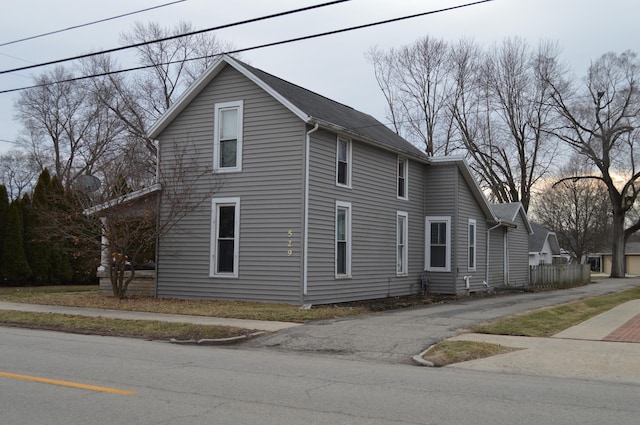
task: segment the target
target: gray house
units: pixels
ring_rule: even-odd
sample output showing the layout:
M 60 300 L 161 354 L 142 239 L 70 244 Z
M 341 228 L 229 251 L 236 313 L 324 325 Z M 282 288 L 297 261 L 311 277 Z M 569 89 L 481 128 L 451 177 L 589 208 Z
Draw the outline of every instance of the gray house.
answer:
M 213 168 L 213 172 L 200 176 L 189 186 L 196 194 L 220 185 L 210 201 L 190 213 L 157 243 L 156 296 L 163 297 L 260 300 L 300 304 L 332 303 L 419 293 L 426 281 L 431 292 L 455 294 L 486 290 L 490 278 L 502 281 L 489 256 L 489 237 L 517 226 L 517 217 L 505 224 L 497 218 L 462 158 L 433 158 L 426 155 L 372 117 L 276 77 L 225 55 L 209 68 L 154 125 L 148 136 L 157 140 L 160 152 L 159 170 L 171 170 L 178 156 L 193 166 Z M 527 268 L 527 242 L 524 238 L 522 267 Z M 521 266 L 513 264 L 507 270 L 513 273 Z M 518 239 L 508 245 L 515 251 Z

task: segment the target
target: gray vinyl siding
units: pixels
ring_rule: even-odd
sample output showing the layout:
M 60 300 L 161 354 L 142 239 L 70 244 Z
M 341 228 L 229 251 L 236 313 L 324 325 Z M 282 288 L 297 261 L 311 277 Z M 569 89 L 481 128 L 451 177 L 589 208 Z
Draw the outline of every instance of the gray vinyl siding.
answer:
M 242 171 L 238 173 L 221 173 L 200 178 L 196 184 L 196 200 L 218 183 L 222 183 L 214 197 L 240 197 L 240 213 L 238 278 L 209 277 L 210 264 L 211 198 L 187 216 L 162 239 L 159 248 L 157 293 L 159 297 L 237 299 L 287 302 L 296 304 L 301 302 L 303 174 L 305 125 L 272 97 L 228 65 L 182 112 L 160 135 L 162 169 L 169 169 L 173 148 L 189 143 L 194 147 L 187 151 L 189 164 L 211 169 L 213 160 L 214 103 L 240 100 L 244 101 Z M 292 242 L 292 256 L 288 255 L 288 240 Z M 289 229 L 294 234 L 288 238 Z
M 431 271 L 426 272 L 429 282 L 429 289 L 430 293 L 447 294 L 461 294 L 486 290 L 483 283 L 486 279 L 486 236 L 487 224 L 486 217 L 472 193 L 466 181 L 460 173 L 458 166 L 453 164 L 426 167 L 425 216 L 445 216 L 451 218 L 451 268 L 449 272 Z M 468 266 L 468 227 L 469 219 L 476 219 L 476 265 L 475 270 L 470 270 Z M 470 288 L 466 290 L 464 276 L 469 276 Z
M 447 216 L 451 218 L 451 268 L 449 272 L 427 271 L 426 275 L 429 281 L 429 292 L 440 294 L 456 294 L 455 282 L 457 275 L 458 258 L 455 254 L 459 249 L 457 234 L 459 225 L 456 211 L 458 207 L 458 172 L 456 166 L 444 166 L 426 166 L 425 199 L 425 216 Z
M 505 252 L 504 235 L 506 231 L 505 227 L 501 226 L 494 229 L 490 232 L 489 269 L 488 277 L 490 286 L 500 286 L 506 283 L 505 279 L 506 277 L 504 272 L 505 268 L 504 260 Z
M 310 303 L 329 303 L 409 294 L 420 290 L 419 281 L 423 267 L 424 227 L 423 197 L 424 165 L 408 161 L 409 201 L 397 199 L 397 155 L 371 146 L 358 140 L 352 140 L 352 188 L 336 186 L 336 133 L 320 130 L 312 134 L 310 154 L 309 248 L 308 253 L 308 291 L 304 301 Z M 352 225 L 352 245 L 351 278 L 335 278 L 335 215 L 336 201 L 351 203 Z M 408 257 L 408 275 L 396 276 L 396 223 L 398 210 L 408 213 L 409 238 Z
M 528 240 L 529 235 L 521 213 L 518 213 L 515 220 L 516 227 L 499 227 L 491 231 L 490 240 L 490 254 L 489 283 L 491 286 L 510 285 L 518 285 L 520 286 L 528 284 L 529 279 Z M 507 266 L 505 271 L 505 231 L 506 235 Z
M 516 218 L 517 227 L 508 232 L 509 243 L 509 284 L 521 286 L 528 284 L 529 280 L 528 245 L 528 240 L 529 234 L 524 222 L 521 211 Z
M 486 239 L 487 221 L 485 216 L 478 203 L 472 194 L 470 189 L 463 177 L 458 172 L 457 187 L 458 185 L 457 218 L 457 248 L 455 257 L 458 257 L 458 274 L 456 282 L 456 293 L 463 294 L 467 292 L 474 292 L 485 291 L 486 289 L 482 282 L 486 280 Z M 474 270 L 469 269 L 468 236 L 469 234 L 468 229 L 469 219 L 475 219 L 476 223 L 476 266 Z M 467 290 L 465 286 L 464 276 L 470 276 L 469 282 L 471 287 Z

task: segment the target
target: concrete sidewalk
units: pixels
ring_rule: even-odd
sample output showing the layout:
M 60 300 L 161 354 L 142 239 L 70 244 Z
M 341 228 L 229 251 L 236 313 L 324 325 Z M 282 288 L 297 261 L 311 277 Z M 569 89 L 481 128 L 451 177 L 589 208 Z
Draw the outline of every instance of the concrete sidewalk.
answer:
M 476 334 L 463 334 L 449 339 L 458 340 L 488 342 L 521 349 L 510 353 L 447 366 L 451 368 L 482 371 L 530 375 L 605 380 L 640 384 L 640 342 L 640 313 L 640 300 L 634 300 L 621 305 L 557 334 L 550 338 L 539 338 Z
M 189 323 L 203 325 L 207 325 L 228 326 L 261 331 L 273 332 L 301 325 L 297 323 L 225 318 L 172 314 L 154 313 L 131 311 L 73 307 L 45 305 L 16 303 L 4 302 L 0 302 L 0 310 L 6 310 L 45 313 L 52 313 L 130 320 L 141 320 L 160 321 L 178 323 Z

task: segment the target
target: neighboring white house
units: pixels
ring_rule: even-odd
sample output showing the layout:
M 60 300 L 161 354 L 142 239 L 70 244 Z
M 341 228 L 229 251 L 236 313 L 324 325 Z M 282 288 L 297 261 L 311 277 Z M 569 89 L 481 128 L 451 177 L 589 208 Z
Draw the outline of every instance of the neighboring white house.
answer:
M 556 233 L 549 230 L 537 224 L 532 222 L 531 227 L 533 232 L 529 237 L 529 265 L 534 266 L 542 264 L 553 264 L 553 258 L 561 256 L 561 250 L 558 242 Z

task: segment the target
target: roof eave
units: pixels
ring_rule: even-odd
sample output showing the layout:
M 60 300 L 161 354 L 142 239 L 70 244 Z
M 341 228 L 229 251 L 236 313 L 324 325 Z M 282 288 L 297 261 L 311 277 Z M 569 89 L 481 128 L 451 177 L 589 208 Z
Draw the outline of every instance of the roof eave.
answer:
M 339 125 L 314 117 L 309 117 L 309 121 L 305 121 L 309 124 L 317 124 L 322 128 L 347 135 L 375 146 L 381 149 L 391 152 L 396 153 L 423 163 L 427 164 L 429 160 L 429 157 L 419 155 L 414 152 L 397 148 L 361 134 Z
M 115 206 L 124 204 L 132 202 L 159 191 L 161 190 L 161 183 L 157 183 L 153 185 L 143 189 L 126 194 L 103 203 L 83 210 L 83 215 L 92 215 L 102 211 L 106 210 Z

